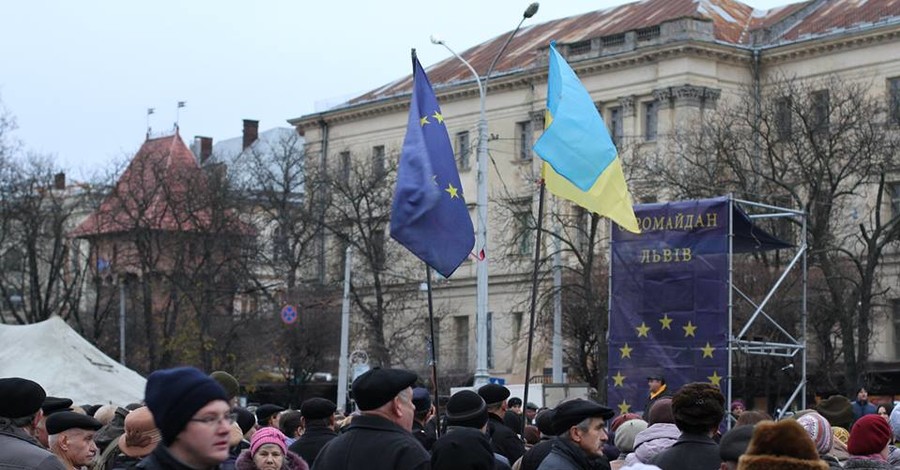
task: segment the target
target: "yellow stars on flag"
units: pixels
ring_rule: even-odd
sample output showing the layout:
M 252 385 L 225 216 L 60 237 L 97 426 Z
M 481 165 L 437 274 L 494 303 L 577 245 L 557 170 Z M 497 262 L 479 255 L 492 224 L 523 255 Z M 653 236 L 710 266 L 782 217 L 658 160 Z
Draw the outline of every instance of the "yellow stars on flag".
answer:
M 695 331 L 697 328 L 697 326 L 693 325 L 691 321 L 689 321 L 686 325 L 682 327 L 685 332 L 685 337 L 691 336 L 692 337 L 696 337 L 695 335 Z
M 702 357 L 705 358 L 710 357 L 708 358 L 713 358 L 713 352 L 716 348 L 712 347 L 710 343 L 708 341 L 705 346 L 705 347 L 701 348 L 703 355 Z
M 661 329 L 664 330 L 671 330 L 671 324 L 673 320 L 671 317 L 670 319 L 667 313 L 658 321 L 662 324 Z
M 624 399 L 621 403 L 617 405 L 620 412 L 620 414 L 625 414 L 629 412 L 631 407 Z
M 620 359 L 621 358 L 631 358 L 631 353 L 633 349 L 633 348 L 629 347 L 627 343 L 625 343 L 623 347 L 619 349 L 621 353 Z
M 448 183 L 448 187 L 443 190 L 448 193 L 449 193 L 451 199 L 455 198 L 459 198 L 458 192 L 459 188 L 453 187 L 452 183 Z
M 650 329 L 646 324 L 645 322 L 642 322 L 641 325 L 635 328 L 637 332 L 638 337 L 648 337 L 648 332 Z
M 707 377 L 712 385 L 719 386 L 721 381 L 723 377 L 719 376 L 717 372 L 718 371 L 714 371 L 712 376 L 707 376 Z
M 626 376 L 622 375 L 621 371 L 617 371 L 616 375 L 612 377 L 614 381 L 614 387 L 623 387 Z
M 422 116 L 419 120 L 420 125 L 424 127 L 427 124 L 431 124 L 434 122 L 428 120 L 431 116 L 437 123 L 442 124 L 444 123 L 444 117 L 440 112 L 436 111 L 431 115 Z

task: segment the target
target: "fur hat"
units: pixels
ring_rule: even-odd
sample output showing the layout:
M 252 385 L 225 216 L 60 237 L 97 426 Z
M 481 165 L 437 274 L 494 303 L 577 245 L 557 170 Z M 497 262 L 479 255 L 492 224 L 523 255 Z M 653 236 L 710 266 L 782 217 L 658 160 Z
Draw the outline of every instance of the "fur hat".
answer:
M 677 427 L 684 432 L 706 432 L 718 426 L 724 417 L 725 399 L 718 387 L 710 384 L 697 382 L 684 385 L 674 396 L 672 400 L 672 409 Z
M 648 424 L 651 425 L 659 423 L 664 423 L 675 424 L 675 421 L 672 408 L 672 399 L 667 397 L 658 400 L 652 405 L 648 413 L 647 420 Z
M 621 424 L 615 434 L 614 443 L 615 447 L 623 453 L 628 453 L 633 452 L 634 448 L 635 438 L 638 433 L 648 428 L 647 422 L 640 419 L 632 419 Z
M 854 417 L 850 401 L 845 397 L 841 395 L 833 395 L 828 398 L 820 402 L 814 409 L 828 420 L 831 425 L 849 429 Z
M 891 439 L 892 435 L 891 429 L 888 421 L 876 414 L 869 414 L 862 417 L 855 422 L 851 430 L 848 443 L 848 450 L 851 456 L 863 456 L 880 453 L 887 446 Z
M 824 455 L 831 451 L 833 444 L 833 435 L 830 425 L 826 419 L 818 413 L 814 411 L 810 411 L 797 418 L 797 422 L 805 429 L 815 444 L 817 450 L 820 455 Z
M 802 426 L 794 420 L 784 420 L 778 422 L 762 421 L 755 426 L 753 435 L 746 451 L 738 460 L 737 470 L 812 470 L 817 469 L 828 470 L 828 463 L 821 459 L 812 440 Z
M 196 368 L 186 367 L 175 368 L 155 371 L 148 376 L 145 392 L 145 400 L 162 435 L 163 441 L 166 445 L 170 445 L 187 425 L 189 421 L 196 412 L 211 402 L 218 400 L 227 402 L 228 398 L 223 388 L 214 380 Z

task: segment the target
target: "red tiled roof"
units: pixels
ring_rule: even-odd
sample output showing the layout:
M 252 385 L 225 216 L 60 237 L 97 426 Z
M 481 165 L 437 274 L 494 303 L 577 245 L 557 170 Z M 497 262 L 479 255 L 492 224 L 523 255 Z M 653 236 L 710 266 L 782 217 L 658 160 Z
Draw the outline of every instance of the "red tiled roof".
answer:
M 769 10 L 757 10 L 737 0 L 644 0 L 620 6 L 541 23 L 521 29 L 496 65 L 492 77 L 538 67 L 540 56 L 552 40 L 567 44 L 608 36 L 658 25 L 682 18 L 693 18 L 712 22 L 715 41 L 737 45 L 750 45 L 752 31 L 773 27 L 784 21 L 793 21 L 790 16 L 811 5 L 813 0 L 800 2 Z M 886 18 L 900 17 L 900 0 L 829 0 L 785 33 L 770 39 L 771 43 L 831 33 L 837 28 L 846 28 L 863 23 L 875 23 Z M 428 68 L 427 73 L 435 88 L 473 80 L 470 71 L 454 57 L 450 57 Z M 491 61 L 507 38 L 508 32 L 468 49 L 461 54 L 483 77 Z M 403 78 L 350 100 L 346 107 L 410 93 L 412 75 Z
M 206 176 L 192 153 L 177 134 L 146 140 L 120 177 L 111 193 L 104 199 L 99 208 L 85 219 L 69 236 L 86 237 L 143 229 L 169 231 L 191 231 L 202 230 L 210 224 L 211 212 L 210 207 L 204 207 L 198 196 L 207 186 Z

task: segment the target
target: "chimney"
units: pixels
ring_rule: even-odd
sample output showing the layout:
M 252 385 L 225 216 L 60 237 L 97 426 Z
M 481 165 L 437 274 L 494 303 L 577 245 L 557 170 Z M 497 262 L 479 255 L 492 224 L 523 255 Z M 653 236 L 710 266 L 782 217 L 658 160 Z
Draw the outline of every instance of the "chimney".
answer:
M 65 189 L 66 185 L 66 176 L 64 172 L 59 172 L 54 175 L 53 189 L 61 190 Z
M 242 149 L 246 149 L 255 142 L 258 138 L 258 133 L 259 121 L 255 120 L 243 119 L 243 140 Z
M 213 139 L 210 137 L 198 136 L 199 142 L 199 157 L 201 166 L 209 159 L 212 154 L 213 148 Z

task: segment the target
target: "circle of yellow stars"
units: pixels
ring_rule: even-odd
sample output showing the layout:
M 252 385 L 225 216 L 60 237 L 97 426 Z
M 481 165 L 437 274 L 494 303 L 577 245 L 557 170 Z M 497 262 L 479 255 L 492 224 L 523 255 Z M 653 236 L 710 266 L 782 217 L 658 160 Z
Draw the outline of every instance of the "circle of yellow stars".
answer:
M 684 332 L 684 338 L 691 337 L 696 338 L 696 331 L 698 327 L 691 322 L 693 321 L 688 321 L 682 328 Z M 668 313 L 664 313 L 659 320 L 661 330 L 672 330 L 673 319 L 669 317 Z M 651 329 L 643 320 L 640 325 L 635 328 L 638 338 L 644 337 L 649 339 L 649 333 Z M 710 342 L 706 342 L 705 346 L 699 349 L 702 353 L 702 358 L 713 358 L 716 348 L 711 345 Z M 623 346 L 619 348 L 621 359 L 632 358 L 631 354 L 634 349 L 626 342 Z M 622 375 L 622 371 L 616 371 L 616 375 L 612 376 L 614 383 L 614 387 L 624 387 L 624 382 L 627 376 Z M 719 386 L 723 377 L 718 375 L 718 371 L 714 371 L 712 375 L 706 377 L 712 385 Z M 624 401 L 617 405 L 621 414 L 627 413 L 630 409 L 631 405 Z

